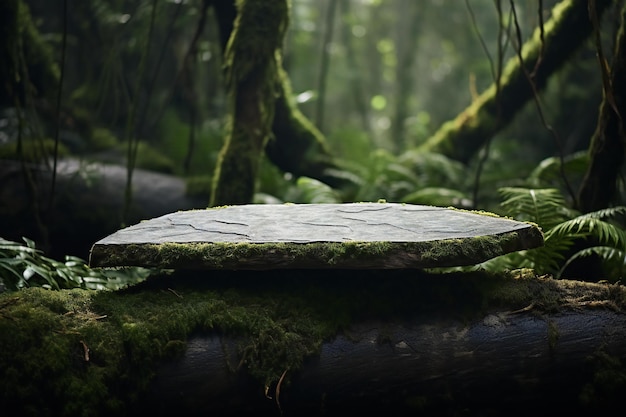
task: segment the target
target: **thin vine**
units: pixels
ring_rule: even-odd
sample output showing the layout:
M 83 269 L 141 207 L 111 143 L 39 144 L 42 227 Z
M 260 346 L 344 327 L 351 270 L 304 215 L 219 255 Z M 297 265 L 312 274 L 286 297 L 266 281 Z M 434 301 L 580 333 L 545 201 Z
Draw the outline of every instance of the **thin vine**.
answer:
M 145 47 L 143 48 L 134 93 L 130 107 L 126 128 L 126 138 L 128 143 L 127 162 L 127 178 L 125 190 L 124 207 L 122 218 L 122 226 L 126 225 L 129 220 L 130 210 L 132 199 L 132 179 L 138 150 L 139 140 L 137 134 L 135 125 L 139 99 L 140 86 L 145 74 L 147 57 L 149 52 L 155 24 L 157 8 L 157 0 L 153 0 L 151 15 Z
M 560 174 L 568 194 L 572 201 L 576 201 L 576 196 L 570 184 L 565 171 L 564 153 L 561 138 L 557 131 L 547 122 L 542 106 L 537 87 L 534 81 L 534 70 L 531 75 L 524 63 L 524 59 L 522 55 L 522 39 L 520 26 L 515 7 L 514 1 L 510 0 L 511 10 L 515 27 L 515 32 L 517 44 L 516 50 L 517 56 L 520 62 L 520 66 L 532 90 L 533 99 L 535 103 L 542 125 L 550 132 L 558 148 L 559 152 L 560 166 Z M 538 63 L 541 59 L 541 54 L 538 60 Z M 536 64 L 535 68 L 539 65 Z

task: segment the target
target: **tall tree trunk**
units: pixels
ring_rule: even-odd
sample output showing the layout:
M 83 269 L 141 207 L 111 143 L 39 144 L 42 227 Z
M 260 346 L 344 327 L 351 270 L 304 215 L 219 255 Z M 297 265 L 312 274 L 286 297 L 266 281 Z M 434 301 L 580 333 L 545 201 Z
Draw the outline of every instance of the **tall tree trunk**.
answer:
M 225 56 L 226 78 L 230 103 L 229 119 L 226 140 L 219 157 L 215 171 L 211 206 L 227 204 L 243 204 L 252 202 L 260 158 L 269 138 L 274 117 L 275 97 L 279 83 L 278 72 L 281 46 L 288 22 L 289 6 L 287 0 L 270 0 L 262 2 L 245 0 L 237 3 L 238 8 L 233 30 L 226 47 Z
M 333 187 L 342 187 L 346 185 L 345 181 L 332 174 L 337 167 L 333 161 L 323 135 L 300 111 L 292 99 L 293 95 L 288 75 L 283 69 L 281 61 L 281 53 L 275 55 L 277 76 L 275 82 L 273 118 L 271 129 L 272 140 L 265 144 L 265 150 L 270 160 L 280 169 L 298 176 L 306 176 L 318 179 Z M 223 48 L 226 55 L 229 39 L 234 35 L 233 22 L 237 15 L 237 9 L 234 1 L 218 1 L 204 0 L 210 2 L 214 8 L 219 28 Z M 247 186 L 249 194 L 254 187 L 252 183 Z M 248 203 L 252 199 L 250 195 Z
M 626 5 L 622 10 L 620 31 L 618 35 L 610 74 L 602 59 L 600 63 L 604 81 L 604 97 L 600 109 L 597 127 L 591 142 L 590 151 L 591 161 L 579 191 L 578 200 L 578 208 L 585 213 L 608 207 L 613 202 L 621 169 L 625 155 L 626 137 L 624 125 L 624 119 L 626 115 Z
M 445 123 L 435 134 L 420 147 L 422 150 L 439 152 L 462 162 L 468 162 L 485 143 L 491 137 L 506 126 L 533 95 L 533 89 L 525 73 L 533 74 L 532 81 L 537 91 L 544 88 L 550 76 L 556 72 L 570 57 L 575 50 L 588 38 L 593 28 L 589 15 L 587 1 L 573 0 L 563 0 L 553 9 L 551 18 L 545 25 L 544 44 L 541 43 L 539 30 L 523 47 L 523 67 L 516 56 L 507 63 L 502 76 L 499 101 L 496 100 L 496 88 L 494 84 L 453 120 Z M 615 2 L 610 0 L 595 0 L 596 14 L 600 15 Z

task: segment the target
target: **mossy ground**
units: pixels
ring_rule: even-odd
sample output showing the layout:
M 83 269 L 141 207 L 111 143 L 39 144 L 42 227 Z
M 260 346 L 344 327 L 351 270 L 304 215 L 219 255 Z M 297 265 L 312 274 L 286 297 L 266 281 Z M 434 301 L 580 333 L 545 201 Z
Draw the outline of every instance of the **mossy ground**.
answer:
M 118 292 L 68 291 L 51 291 L 35 288 L 0 295 L 0 408 L 16 408 L 22 415 L 55 416 L 95 415 L 123 415 L 128 404 L 132 404 L 149 385 L 159 362 L 174 359 L 183 353 L 189 337 L 200 332 L 230 336 L 239 340 L 239 358 L 244 370 L 264 385 L 275 383 L 286 369 L 297 370 L 306 358 L 316 355 L 324 342 L 349 329 L 351 324 L 366 320 L 401 320 L 429 313 L 445 314 L 468 322 L 494 309 L 520 309 L 531 306 L 537 314 L 596 301 L 606 307 L 623 311 L 626 306 L 626 292 L 622 286 L 576 283 L 536 276 L 529 270 L 494 275 L 485 273 L 427 274 L 418 270 L 366 271 L 283 270 L 279 271 L 238 271 L 184 272 L 152 278 L 139 285 Z

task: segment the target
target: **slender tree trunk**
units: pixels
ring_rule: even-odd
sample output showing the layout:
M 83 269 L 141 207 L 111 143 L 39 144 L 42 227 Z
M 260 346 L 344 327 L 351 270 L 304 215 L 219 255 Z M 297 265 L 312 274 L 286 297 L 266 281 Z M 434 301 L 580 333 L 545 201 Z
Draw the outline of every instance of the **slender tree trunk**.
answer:
M 453 120 L 445 123 L 435 134 L 420 147 L 422 150 L 440 152 L 454 159 L 467 163 L 489 138 L 505 127 L 533 96 L 533 89 L 526 74 L 532 74 L 532 81 L 537 91 L 544 88 L 550 76 L 556 72 L 569 59 L 572 54 L 589 36 L 593 29 L 589 16 L 587 1 L 573 0 L 562 0 L 553 10 L 551 19 L 545 24 L 544 45 L 540 41 L 539 31 L 522 47 L 523 67 L 516 56 L 507 63 L 502 75 L 499 101 L 496 100 L 496 88 L 494 84 Z M 615 2 L 609 0 L 595 0 L 596 14 L 600 15 Z
M 345 23 L 341 25 L 341 32 L 343 39 L 343 43 L 345 47 L 346 60 L 349 73 L 350 85 L 350 91 L 354 101 L 353 103 L 361 121 L 361 126 L 364 132 L 371 134 L 372 130 L 370 119 L 368 101 L 363 86 L 363 75 L 360 64 L 358 63 L 353 42 L 352 25 Z M 342 16 L 351 16 L 350 4 L 350 0 L 342 0 L 340 3 Z
M 621 25 L 616 44 L 612 67 L 609 71 L 605 66 L 605 62 L 600 62 L 605 81 L 604 86 L 604 97 L 600 109 L 597 127 L 591 142 L 590 151 L 591 161 L 579 191 L 578 200 L 578 208 L 585 213 L 609 207 L 614 200 L 621 169 L 624 162 L 626 141 L 624 122 L 626 115 L 626 6 L 623 7 L 621 18 Z
M 420 30 L 419 12 L 424 6 L 424 4 L 410 0 L 407 2 L 398 2 L 398 31 L 396 45 L 397 45 L 396 86 L 396 90 L 394 104 L 394 115 L 392 119 L 391 130 L 391 141 L 393 144 L 396 152 L 400 152 L 406 146 L 405 135 L 405 123 L 409 113 L 409 100 L 414 94 L 412 89 L 414 76 L 413 71 L 413 62 L 417 52 L 417 41 Z
M 327 77 L 330 64 L 330 50 L 332 43 L 335 24 L 335 12 L 337 8 L 337 0 L 328 0 L 326 7 L 326 12 L 324 24 L 324 34 L 321 47 L 318 83 L 318 97 L 316 103 L 315 121 L 318 129 L 323 130 L 324 122 L 326 95 Z
M 275 0 L 260 2 L 246 0 L 238 3 L 237 17 L 225 51 L 226 78 L 230 103 L 229 119 L 226 140 L 218 159 L 214 177 L 213 191 L 210 205 L 243 204 L 252 202 L 260 159 L 269 138 L 274 117 L 275 97 L 279 83 L 278 72 L 281 46 L 288 22 L 289 6 L 287 0 Z

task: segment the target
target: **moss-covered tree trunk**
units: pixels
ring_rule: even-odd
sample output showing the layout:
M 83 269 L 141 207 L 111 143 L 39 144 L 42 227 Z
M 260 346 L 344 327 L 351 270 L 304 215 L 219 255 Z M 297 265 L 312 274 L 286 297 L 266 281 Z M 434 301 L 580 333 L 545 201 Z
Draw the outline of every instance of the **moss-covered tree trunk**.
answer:
M 496 99 L 496 84 L 493 85 L 453 120 L 445 123 L 434 135 L 420 147 L 425 151 L 434 151 L 443 153 L 452 158 L 467 163 L 475 154 L 492 136 L 505 127 L 533 96 L 533 89 L 526 74 L 533 74 L 532 82 L 537 90 L 544 88 L 550 76 L 560 68 L 591 33 L 592 27 L 588 11 L 588 2 L 579 0 L 563 0 L 553 9 L 551 19 L 544 25 L 544 43 L 542 47 L 539 29 L 522 48 L 523 67 L 518 57 L 511 58 L 505 68 L 502 76 L 499 97 Z M 598 16 L 615 2 L 611 0 L 595 0 Z
M 614 200 L 621 168 L 624 162 L 626 142 L 625 122 L 626 114 L 626 6 L 622 9 L 621 22 L 621 27 L 618 35 L 610 74 L 606 73 L 604 97 L 600 109 L 597 127 L 590 146 L 590 157 L 591 161 L 579 191 L 578 200 L 579 209 L 584 212 L 590 212 L 609 207 Z
M 279 89 L 275 104 L 275 116 L 272 128 L 273 136 L 266 149 L 267 155 L 274 164 L 284 171 L 289 172 L 297 176 L 307 176 L 317 179 L 335 187 L 340 187 L 344 184 L 341 179 L 332 175 L 332 170 L 336 168 L 322 133 L 307 119 L 297 107 L 293 99 L 293 94 L 287 73 L 281 68 L 279 72 Z
M 280 169 L 298 176 L 308 176 L 322 181 L 334 187 L 340 187 L 346 184 L 341 179 L 331 173 L 336 167 L 322 133 L 302 114 L 293 101 L 293 95 L 288 75 L 282 67 L 280 58 L 281 54 L 276 53 L 276 66 L 278 73 L 274 95 L 275 105 L 271 131 L 271 138 L 266 145 L 265 150 L 270 160 Z M 210 2 L 214 9 L 225 54 L 228 54 L 229 39 L 234 35 L 235 27 L 233 23 L 237 18 L 238 9 L 242 6 L 235 7 L 235 1 L 218 1 L 204 0 Z
M 244 204 L 252 201 L 260 159 L 270 136 L 274 115 L 275 98 L 278 86 L 278 72 L 281 46 L 287 26 L 289 10 L 288 0 L 271 0 L 260 2 L 256 1 L 240 0 L 237 4 L 237 16 L 225 52 L 225 68 L 230 106 L 226 141 L 219 157 L 215 173 L 211 205 L 236 204 Z

